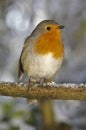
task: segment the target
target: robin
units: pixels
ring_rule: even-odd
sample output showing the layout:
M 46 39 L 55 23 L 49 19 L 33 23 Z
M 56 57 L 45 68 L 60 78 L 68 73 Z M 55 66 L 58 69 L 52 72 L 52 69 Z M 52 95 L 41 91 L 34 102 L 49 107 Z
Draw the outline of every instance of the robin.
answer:
M 25 41 L 23 49 L 20 57 L 19 64 L 19 79 L 21 79 L 25 71 L 29 77 L 29 83 L 35 83 L 39 82 L 40 83 L 43 79 L 43 82 L 52 81 L 53 78 L 56 73 L 60 68 L 62 64 L 64 55 L 64 48 L 62 43 L 61 34 L 61 29 L 62 29 L 65 27 L 52 20 L 45 20 L 41 22 L 37 25 L 37 26 L 33 31 L 30 36 L 27 37 Z

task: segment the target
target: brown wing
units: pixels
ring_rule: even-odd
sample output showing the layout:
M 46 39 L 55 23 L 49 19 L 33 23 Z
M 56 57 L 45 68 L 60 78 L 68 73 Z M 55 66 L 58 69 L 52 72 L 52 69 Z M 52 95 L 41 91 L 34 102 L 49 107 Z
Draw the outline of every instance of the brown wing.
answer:
M 29 42 L 31 42 L 31 39 L 29 35 L 25 40 L 23 48 L 21 54 L 19 61 L 19 67 L 18 74 L 18 78 L 21 80 L 23 76 L 24 72 L 23 67 L 21 62 L 21 58 L 22 54 L 27 47 Z
M 24 72 L 23 67 L 21 61 L 21 57 L 23 52 L 26 47 L 26 44 L 29 38 L 30 37 L 27 37 L 24 43 L 24 44 L 21 54 L 19 61 L 18 70 L 18 79 L 21 80 L 23 76 Z
M 21 61 L 21 57 L 20 57 L 19 61 L 19 65 L 18 68 L 19 66 L 18 70 L 19 68 L 18 73 L 18 79 L 21 80 L 23 76 L 24 71 L 22 65 Z

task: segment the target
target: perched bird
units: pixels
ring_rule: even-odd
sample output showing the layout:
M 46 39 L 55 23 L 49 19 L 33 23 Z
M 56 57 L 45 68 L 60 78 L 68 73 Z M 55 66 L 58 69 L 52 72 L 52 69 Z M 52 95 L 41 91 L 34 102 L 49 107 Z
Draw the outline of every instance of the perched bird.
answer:
M 33 31 L 30 36 L 27 37 L 24 44 L 23 50 L 22 50 L 19 62 L 19 78 L 20 80 L 23 75 L 25 71 L 29 77 L 30 75 L 29 82 L 29 83 L 33 83 L 40 82 L 43 80 L 43 82 L 52 81 L 52 79 L 56 73 L 60 68 L 62 64 L 64 55 L 64 48 L 62 43 L 61 34 L 61 29 L 62 29 L 65 27 L 52 20 L 45 20 L 41 22 L 40 22 L 37 26 Z

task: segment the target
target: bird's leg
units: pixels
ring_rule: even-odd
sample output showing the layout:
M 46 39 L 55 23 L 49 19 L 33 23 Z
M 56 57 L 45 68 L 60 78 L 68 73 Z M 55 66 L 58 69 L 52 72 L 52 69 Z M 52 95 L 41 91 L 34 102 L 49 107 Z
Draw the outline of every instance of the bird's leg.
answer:
M 37 79 L 31 76 L 30 77 L 28 83 L 29 81 L 29 85 L 31 88 L 34 87 L 38 86 L 40 84 L 40 80 Z
M 44 77 L 40 79 L 39 84 L 40 86 L 44 86 L 45 87 L 46 86 L 47 87 L 49 82 L 51 81 L 49 80 L 48 80 Z
M 29 80 L 28 82 L 30 87 L 34 86 L 33 85 L 33 81 L 31 80 L 32 78 L 30 75 Z
M 39 85 L 42 86 L 43 86 L 45 78 L 41 78 L 39 82 Z

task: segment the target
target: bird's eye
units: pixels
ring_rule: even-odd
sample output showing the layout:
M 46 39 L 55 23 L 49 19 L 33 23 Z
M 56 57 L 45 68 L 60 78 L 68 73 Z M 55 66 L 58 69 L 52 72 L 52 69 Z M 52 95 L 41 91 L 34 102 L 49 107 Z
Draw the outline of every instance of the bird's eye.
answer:
M 48 25 L 47 30 L 51 30 L 51 27 L 49 26 Z

